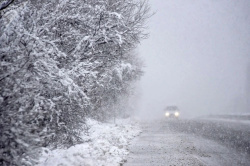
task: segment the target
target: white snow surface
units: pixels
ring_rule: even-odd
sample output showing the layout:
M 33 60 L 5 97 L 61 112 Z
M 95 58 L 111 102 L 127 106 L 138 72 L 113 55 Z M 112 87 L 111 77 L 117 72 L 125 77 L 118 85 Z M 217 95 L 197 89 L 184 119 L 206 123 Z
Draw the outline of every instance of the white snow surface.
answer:
M 140 134 L 141 130 L 139 124 L 136 120 L 128 119 L 122 119 L 116 120 L 116 124 L 112 123 L 101 123 L 96 121 L 92 119 L 88 119 L 86 124 L 90 127 L 88 131 L 88 135 L 84 135 L 82 136 L 84 140 L 89 140 L 84 143 L 73 146 L 67 149 L 60 149 L 50 150 L 46 148 L 43 148 L 39 162 L 38 166 L 86 166 L 117 166 L 125 162 L 128 154 L 129 154 L 128 147 L 129 144 L 132 139 Z

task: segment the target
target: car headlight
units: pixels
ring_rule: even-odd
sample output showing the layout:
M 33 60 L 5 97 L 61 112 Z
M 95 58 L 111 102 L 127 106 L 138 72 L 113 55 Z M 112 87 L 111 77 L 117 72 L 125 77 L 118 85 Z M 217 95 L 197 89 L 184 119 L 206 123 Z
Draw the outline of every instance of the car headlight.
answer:
M 178 117 L 179 116 L 179 112 L 175 112 L 175 116 Z
M 167 111 L 165 114 L 166 117 L 169 117 L 170 115 L 169 111 L 168 113 Z

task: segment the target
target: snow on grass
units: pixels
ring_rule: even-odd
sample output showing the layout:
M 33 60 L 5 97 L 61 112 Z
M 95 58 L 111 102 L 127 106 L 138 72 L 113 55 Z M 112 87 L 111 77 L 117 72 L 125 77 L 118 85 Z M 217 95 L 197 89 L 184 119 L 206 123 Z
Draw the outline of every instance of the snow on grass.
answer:
M 67 149 L 60 149 L 50 150 L 44 148 L 41 155 L 38 166 L 85 166 L 112 166 L 119 165 L 125 162 L 129 152 L 127 148 L 129 143 L 133 138 L 141 133 L 138 123 L 131 119 L 119 120 L 116 121 L 116 124 L 106 123 L 101 123 L 91 119 L 87 119 L 87 123 L 90 128 L 88 132 L 88 136 L 84 135 L 83 139 L 88 141 L 84 143 L 73 146 Z

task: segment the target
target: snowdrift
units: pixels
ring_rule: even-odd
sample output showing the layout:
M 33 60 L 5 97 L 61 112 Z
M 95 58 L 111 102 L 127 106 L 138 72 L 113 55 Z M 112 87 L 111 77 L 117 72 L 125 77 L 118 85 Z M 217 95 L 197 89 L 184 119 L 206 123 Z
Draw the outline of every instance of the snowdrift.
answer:
M 125 162 L 128 154 L 129 154 L 128 147 L 129 143 L 133 138 L 141 133 L 139 125 L 136 121 L 129 119 L 121 120 L 117 120 L 116 124 L 108 123 L 101 123 L 96 121 L 92 119 L 88 119 L 87 124 L 89 127 L 88 133 L 83 134 L 82 138 L 87 142 L 73 146 L 67 149 L 60 149 L 50 150 L 46 148 L 42 149 L 41 155 L 38 166 L 74 166 L 108 166 L 112 166 L 119 165 Z

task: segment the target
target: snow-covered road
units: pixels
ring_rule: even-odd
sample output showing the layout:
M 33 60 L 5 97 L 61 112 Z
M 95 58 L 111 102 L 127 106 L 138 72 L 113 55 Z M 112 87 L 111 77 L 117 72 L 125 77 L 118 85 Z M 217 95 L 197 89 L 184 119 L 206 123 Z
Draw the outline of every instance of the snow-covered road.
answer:
M 228 122 L 226 123 L 223 121 L 220 122 L 212 120 L 172 120 L 170 121 L 159 121 L 142 123 L 143 132 L 139 137 L 135 139 L 130 147 L 130 154 L 127 162 L 124 166 L 149 165 L 158 166 L 162 165 L 181 166 L 181 165 L 185 166 L 189 165 L 192 166 L 216 166 L 214 165 L 223 166 L 238 166 L 236 165 L 246 166 L 250 166 L 250 152 L 241 146 L 248 146 L 250 141 L 250 137 L 248 137 L 250 126 Z M 242 135 L 236 135 L 234 134 L 245 133 Z

